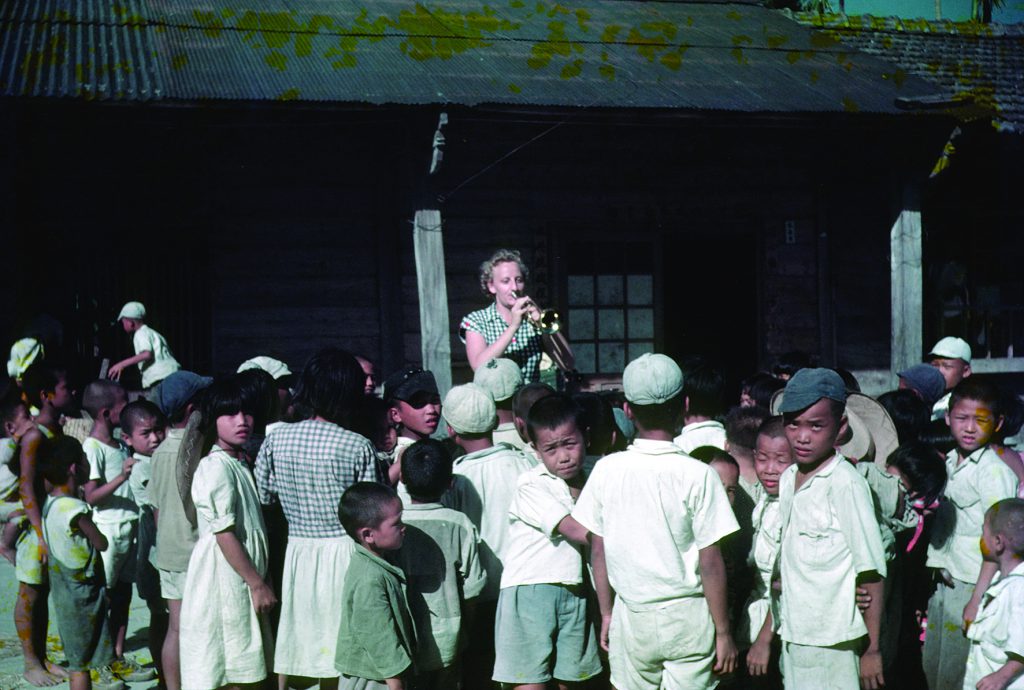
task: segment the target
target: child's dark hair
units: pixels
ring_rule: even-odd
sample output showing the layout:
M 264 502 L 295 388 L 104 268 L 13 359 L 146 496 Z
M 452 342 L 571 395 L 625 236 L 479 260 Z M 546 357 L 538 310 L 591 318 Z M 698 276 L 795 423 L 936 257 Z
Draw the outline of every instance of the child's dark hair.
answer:
M 159 408 L 151 401 L 140 399 L 127 404 L 120 415 L 120 426 L 126 435 L 132 434 L 137 427 L 146 422 L 152 420 L 157 428 L 164 428 L 167 424 L 167 420 Z
M 354 540 L 358 542 L 358 531 L 365 527 L 375 528 L 379 526 L 383 520 L 385 511 L 398 497 L 394 489 L 388 486 L 372 482 L 358 482 L 351 485 L 343 494 L 339 503 L 338 514 L 340 522 L 348 535 Z
M 684 395 L 680 394 L 665 402 L 659 404 L 643 405 L 629 404 L 636 426 L 645 430 L 655 430 L 668 431 L 675 433 L 678 429 L 685 401 Z
M 995 420 L 1002 415 L 1001 405 L 1003 394 L 999 387 L 974 375 L 964 379 L 952 390 L 948 409 L 951 413 L 956 405 L 963 400 L 970 400 L 986 404 L 990 409 Z
M 277 420 L 280 415 L 280 401 L 277 382 L 269 372 L 259 368 L 254 368 L 245 370 L 234 375 L 240 389 L 244 408 L 252 411 L 255 433 L 262 435 L 268 423 Z
M 232 376 L 216 380 L 207 388 L 202 399 L 201 416 L 201 430 L 203 438 L 202 450 L 204 456 L 217 440 L 217 419 L 222 416 L 234 415 L 240 412 L 252 415 L 252 410 L 245 408 L 241 388 L 236 378 Z
M 1006 439 L 1017 435 L 1024 423 L 1024 404 L 1016 394 L 1006 388 L 1002 389 L 1003 398 L 999 406 L 1004 418 L 1002 426 L 993 433 L 993 441 L 1002 445 Z
M 27 412 L 27 406 L 20 396 L 18 390 L 15 386 L 11 386 L 0 398 L 0 424 L 13 423 L 20 408 L 25 408 Z M 0 435 L 2 435 L 2 429 L 0 429 Z
M 80 443 L 72 437 L 63 435 L 52 439 L 47 439 L 39 445 L 38 466 L 40 476 L 53 485 L 62 485 L 66 483 L 71 470 L 83 457 L 84 452 Z
M 887 411 L 897 430 L 898 442 L 902 444 L 919 440 L 930 419 L 931 408 L 915 391 L 907 389 L 901 389 L 888 392 L 878 396 L 877 400 Z
M 513 415 L 523 420 L 527 420 L 531 407 L 540 399 L 556 392 L 552 387 L 546 384 L 538 382 L 533 382 L 524 385 L 517 390 L 513 396 Z
M 402 480 L 411 497 L 425 501 L 437 501 L 451 485 L 453 473 L 452 468 L 452 459 L 446 447 L 441 441 L 429 438 L 417 441 L 408 447 L 403 453 L 401 471 Z
M 941 493 L 947 481 L 946 465 L 938 450 L 930 444 L 919 441 L 914 441 L 900 446 L 888 456 L 886 464 L 895 467 L 903 477 L 909 491 L 928 505 L 935 501 Z
M 764 374 L 751 383 L 748 394 L 754 401 L 758 407 L 765 409 L 770 409 L 772 396 L 777 391 L 785 388 L 785 382 L 769 374 Z
M 612 451 L 612 446 L 617 428 L 611 403 L 604 397 L 594 392 L 579 392 L 572 395 L 572 399 L 583 411 L 582 428 L 587 430 L 587 446 L 588 454 L 602 456 Z
M 731 447 L 736 446 L 748 449 L 755 448 L 759 428 L 770 415 L 766 408 L 756 407 L 734 407 L 727 413 L 724 424 L 727 441 Z
M 999 501 L 992 505 L 987 512 L 985 518 L 992 532 L 1003 537 L 1014 555 L 1019 557 L 1024 556 L 1024 500 L 1017 498 L 1007 498 Z
M 785 424 L 784 417 L 779 415 L 769 417 L 762 422 L 757 431 L 756 437 L 764 436 L 768 438 L 787 438 L 785 432 Z
M 691 415 L 699 415 L 714 418 L 724 413 L 725 407 L 724 401 L 725 381 L 723 374 L 719 369 L 706 362 L 694 362 L 695 365 L 684 373 L 683 394 L 687 400 L 687 413 Z
M 692 457 L 704 463 L 709 465 L 715 462 L 725 463 L 739 468 L 738 463 L 734 457 L 724 450 L 714 446 L 706 445 L 694 449 L 688 454 Z
M 67 368 L 51 361 L 44 360 L 35 362 L 26 370 L 21 379 L 22 388 L 29 403 L 38 407 L 42 405 L 42 397 L 45 392 L 51 392 L 55 390 L 61 378 L 67 378 Z
M 952 435 L 950 427 L 946 423 L 944 419 L 939 419 L 935 420 L 930 420 L 924 427 L 919 435 L 919 440 L 924 443 L 931 445 L 944 454 L 956 448 L 957 443 Z
M 846 369 L 842 368 L 834 368 L 833 370 L 838 374 L 843 381 L 847 391 L 850 392 L 861 392 L 861 388 L 859 383 L 853 373 Z
M 359 403 L 351 417 L 349 429 L 363 436 L 370 440 L 378 450 L 382 450 L 383 441 L 391 423 L 389 413 L 390 405 L 383 400 L 374 396 L 364 396 L 364 400 Z
M 350 426 L 353 409 L 364 397 L 364 384 L 366 376 L 355 357 L 347 351 L 337 348 L 324 348 L 313 355 L 306 363 L 299 377 L 295 397 L 297 403 L 310 409 L 312 413 L 341 426 L 346 427 Z
M 586 421 L 584 415 L 584 409 L 573 400 L 569 395 L 562 393 L 557 393 L 541 398 L 530 409 L 527 420 L 527 429 L 531 442 L 537 443 L 537 432 L 542 429 L 551 430 L 567 423 L 572 422 L 578 430 L 585 433 L 586 429 Z
M 103 409 L 113 408 L 122 396 L 126 396 L 126 391 L 119 383 L 106 379 L 99 379 L 91 382 L 84 389 L 82 397 L 82 406 L 93 419 L 98 419 Z
M 812 363 L 810 355 L 801 351 L 790 351 L 779 356 L 778 360 L 772 368 L 772 372 L 776 377 L 787 376 L 792 377 L 795 373 L 801 369 L 811 367 Z

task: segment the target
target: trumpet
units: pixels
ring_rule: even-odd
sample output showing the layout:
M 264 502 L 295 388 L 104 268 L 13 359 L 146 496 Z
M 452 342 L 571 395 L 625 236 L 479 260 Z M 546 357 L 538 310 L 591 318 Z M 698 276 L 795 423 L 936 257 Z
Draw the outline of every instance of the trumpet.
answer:
M 546 335 L 550 335 L 556 333 L 560 330 L 560 315 L 555 309 L 547 309 L 541 310 L 532 299 L 529 299 L 528 304 L 530 308 L 529 317 L 530 322 L 539 333 Z M 520 296 L 517 291 L 513 291 L 514 298 L 518 299 Z

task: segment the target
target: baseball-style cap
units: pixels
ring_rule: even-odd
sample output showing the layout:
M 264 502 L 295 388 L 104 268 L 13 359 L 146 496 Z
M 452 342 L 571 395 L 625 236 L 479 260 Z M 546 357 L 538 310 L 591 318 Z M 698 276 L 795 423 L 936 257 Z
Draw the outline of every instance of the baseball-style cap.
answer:
M 117 318 L 117 322 L 125 318 L 138 319 L 144 319 L 146 315 L 146 311 L 144 306 L 141 302 L 135 301 L 130 301 L 123 306 Z
M 458 433 L 479 434 L 488 432 L 494 429 L 497 423 L 495 403 L 488 392 L 481 387 L 473 383 L 453 387 L 444 398 L 442 416 L 450 427 Z
M 804 410 L 823 398 L 827 398 L 845 404 L 847 397 L 845 385 L 840 375 L 832 369 L 822 368 L 806 368 L 798 371 L 790 378 L 783 390 L 782 399 L 778 407 L 778 413 L 786 413 Z
M 260 369 L 270 374 L 276 380 L 293 374 L 285 363 L 268 356 L 258 356 L 247 360 L 238 367 L 237 373 L 252 369 Z
M 926 364 L 916 364 L 903 371 L 899 372 L 898 376 L 930 406 L 944 395 L 946 382 L 940 371 L 936 367 Z
M 152 400 L 166 416 L 172 416 L 188 403 L 196 394 L 213 383 L 213 378 L 199 375 L 190 371 L 179 370 L 170 374 L 158 384 L 153 394 Z
M 512 397 L 516 391 L 523 383 L 523 376 L 520 367 L 510 359 L 504 358 L 490 359 L 475 371 L 473 383 L 490 393 L 495 402 L 505 401 Z
M 439 396 L 439 393 L 434 376 L 431 372 L 415 366 L 410 366 L 395 372 L 386 379 L 383 386 L 383 397 L 384 401 L 400 400 L 406 402 L 418 393 L 426 393 Z
M 969 364 L 971 363 L 972 353 L 970 346 L 965 340 L 957 337 L 948 336 L 939 340 L 928 354 L 931 357 L 935 357 L 953 359 L 960 359 Z
M 35 361 L 43 356 L 44 349 L 41 343 L 34 338 L 26 337 L 15 342 L 12 346 L 10 352 L 10 357 L 7 364 L 7 371 L 10 378 L 19 379 Z
M 652 405 L 667 402 L 681 393 L 683 386 L 683 377 L 681 369 L 671 358 L 661 354 L 645 353 L 628 364 L 623 373 L 623 391 L 628 402 L 638 405 Z

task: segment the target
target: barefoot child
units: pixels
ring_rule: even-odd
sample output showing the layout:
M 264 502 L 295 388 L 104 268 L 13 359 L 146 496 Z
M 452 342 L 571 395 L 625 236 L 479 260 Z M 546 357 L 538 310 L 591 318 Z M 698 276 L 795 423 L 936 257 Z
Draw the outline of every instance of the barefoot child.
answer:
M 105 585 L 100 553 L 107 548 L 108 542 L 91 519 L 92 508 L 79 498 L 80 488 L 88 479 L 89 467 L 79 442 L 71 437 L 62 437 L 46 444 L 40 454 L 40 471 L 52 488 L 43 509 L 44 518 L 43 527 L 45 538 L 50 550 L 48 564 L 53 603 L 57 614 L 58 629 L 68 662 L 71 690 L 89 690 L 94 687 L 90 673 L 95 670 L 100 676 L 96 687 L 106 690 L 124 689 L 124 683 L 110 675 L 109 666 L 114 657 L 107 619 Z
M 241 391 L 234 381 L 214 382 L 203 401 L 201 449 L 208 451 L 195 465 L 188 457 L 186 470 L 194 468 L 190 491 L 200 535 L 190 558 L 181 610 L 180 631 L 181 686 L 186 690 L 211 690 L 227 685 L 258 683 L 267 677 L 266 653 L 270 651 L 269 622 L 264 614 L 278 604 L 272 589 L 266 580 L 268 545 L 264 523 L 253 476 L 240 457 L 253 425 L 252 416 L 242 411 Z

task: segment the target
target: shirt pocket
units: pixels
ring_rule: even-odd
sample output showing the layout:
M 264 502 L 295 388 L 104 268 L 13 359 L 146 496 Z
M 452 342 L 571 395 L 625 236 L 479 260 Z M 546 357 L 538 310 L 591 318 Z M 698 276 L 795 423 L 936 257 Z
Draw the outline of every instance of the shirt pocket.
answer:
M 803 550 L 808 556 L 806 564 L 809 570 L 821 572 L 830 572 L 835 569 L 841 559 L 841 554 L 838 547 L 840 541 L 837 534 L 830 530 L 824 530 L 812 527 L 805 527 L 798 530 L 798 535 L 803 545 Z

